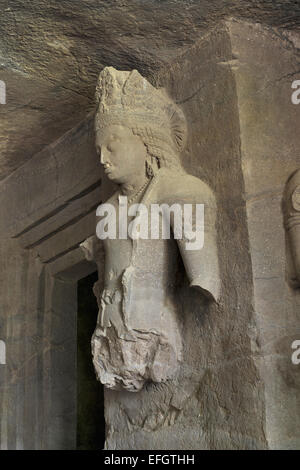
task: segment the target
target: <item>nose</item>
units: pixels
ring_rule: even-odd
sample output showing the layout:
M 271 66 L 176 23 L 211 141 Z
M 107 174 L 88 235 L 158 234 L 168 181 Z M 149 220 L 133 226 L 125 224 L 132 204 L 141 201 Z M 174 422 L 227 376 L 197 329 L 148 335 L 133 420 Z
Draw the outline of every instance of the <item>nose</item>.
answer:
M 101 164 L 104 164 L 104 153 L 102 148 L 100 151 L 100 160 Z
M 107 154 L 108 153 L 104 151 L 106 150 L 102 147 L 100 151 L 100 160 L 101 164 L 103 164 L 108 163 Z

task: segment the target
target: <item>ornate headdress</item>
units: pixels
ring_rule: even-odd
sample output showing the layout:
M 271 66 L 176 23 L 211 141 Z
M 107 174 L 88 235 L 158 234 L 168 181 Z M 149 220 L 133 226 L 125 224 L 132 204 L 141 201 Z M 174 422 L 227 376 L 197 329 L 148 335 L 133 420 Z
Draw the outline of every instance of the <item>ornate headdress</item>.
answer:
M 163 89 L 157 89 L 141 76 L 137 70 L 130 71 L 118 71 L 112 67 L 105 67 L 100 74 L 96 90 L 96 99 L 98 106 L 95 121 L 96 130 L 115 124 L 123 125 L 131 129 L 137 135 L 141 136 L 150 154 L 163 160 L 167 158 L 167 154 L 178 154 L 183 150 L 186 140 L 187 129 L 184 115 L 180 108 L 172 102 Z

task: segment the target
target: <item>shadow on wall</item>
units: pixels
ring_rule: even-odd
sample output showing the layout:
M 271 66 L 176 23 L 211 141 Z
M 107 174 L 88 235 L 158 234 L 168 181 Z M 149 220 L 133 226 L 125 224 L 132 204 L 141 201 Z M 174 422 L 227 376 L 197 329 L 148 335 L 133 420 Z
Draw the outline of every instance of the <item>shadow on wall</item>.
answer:
M 91 338 L 96 325 L 98 310 L 97 301 L 92 289 L 94 284 L 98 278 L 97 271 L 78 281 L 78 306 L 77 329 L 77 450 L 100 450 L 104 448 L 105 434 L 104 405 L 104 392 L 102 384 L 96 380 L 96 376 L 92 362 L 91 349 Z

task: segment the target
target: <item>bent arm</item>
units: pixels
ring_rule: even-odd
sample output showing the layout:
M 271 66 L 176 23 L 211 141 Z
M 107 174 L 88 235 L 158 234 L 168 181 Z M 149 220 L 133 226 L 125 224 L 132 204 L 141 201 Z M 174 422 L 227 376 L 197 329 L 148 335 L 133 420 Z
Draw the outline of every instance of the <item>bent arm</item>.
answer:
M 196 188 L 189 189 L 185 195 L 181 194 L 180 201 L 182 209 L 182 215 L 183 237 L 177 241 L 180 252 L 191 287 L 197 288 L 202 293 L 211 301 L 218 302 L 220 295 L 220 279 L 217 240 L 216 223 L 217 212 L 215 198 L 213 193 L 210 188 L 198 179 Z M 189 226 L 191 231 L 189 234 L 185 232 L 184 227 L 186 214 L 185 209 L 185 205 L 193 205 L 191 222 Z M 172 223 L 173 232 L 176 232 L 173 218 Z M 197 204 L 199 209 L 197 211 Z
M 218 302 L 220 295 L 220 280 L 216 236 L 214 227 L 210 227 L 205 224 L 204 227 L 204 242 L 202 248 L 193 250 L 187 250 L 186 239 L 178 240 L 178 245 L 188 278 L 190 282 L 190 287 L 196 288 L 210 300 Z

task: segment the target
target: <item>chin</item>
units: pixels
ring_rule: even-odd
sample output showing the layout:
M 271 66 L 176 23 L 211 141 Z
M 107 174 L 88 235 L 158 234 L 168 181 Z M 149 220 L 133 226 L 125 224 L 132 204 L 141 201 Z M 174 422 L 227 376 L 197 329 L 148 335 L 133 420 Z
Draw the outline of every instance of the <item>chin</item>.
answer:
M 113 183 L 120 184 L 119 178 L 114 176 L 113 174 L 108 174 L 106 175 L 108 179 L 112 181 Z

